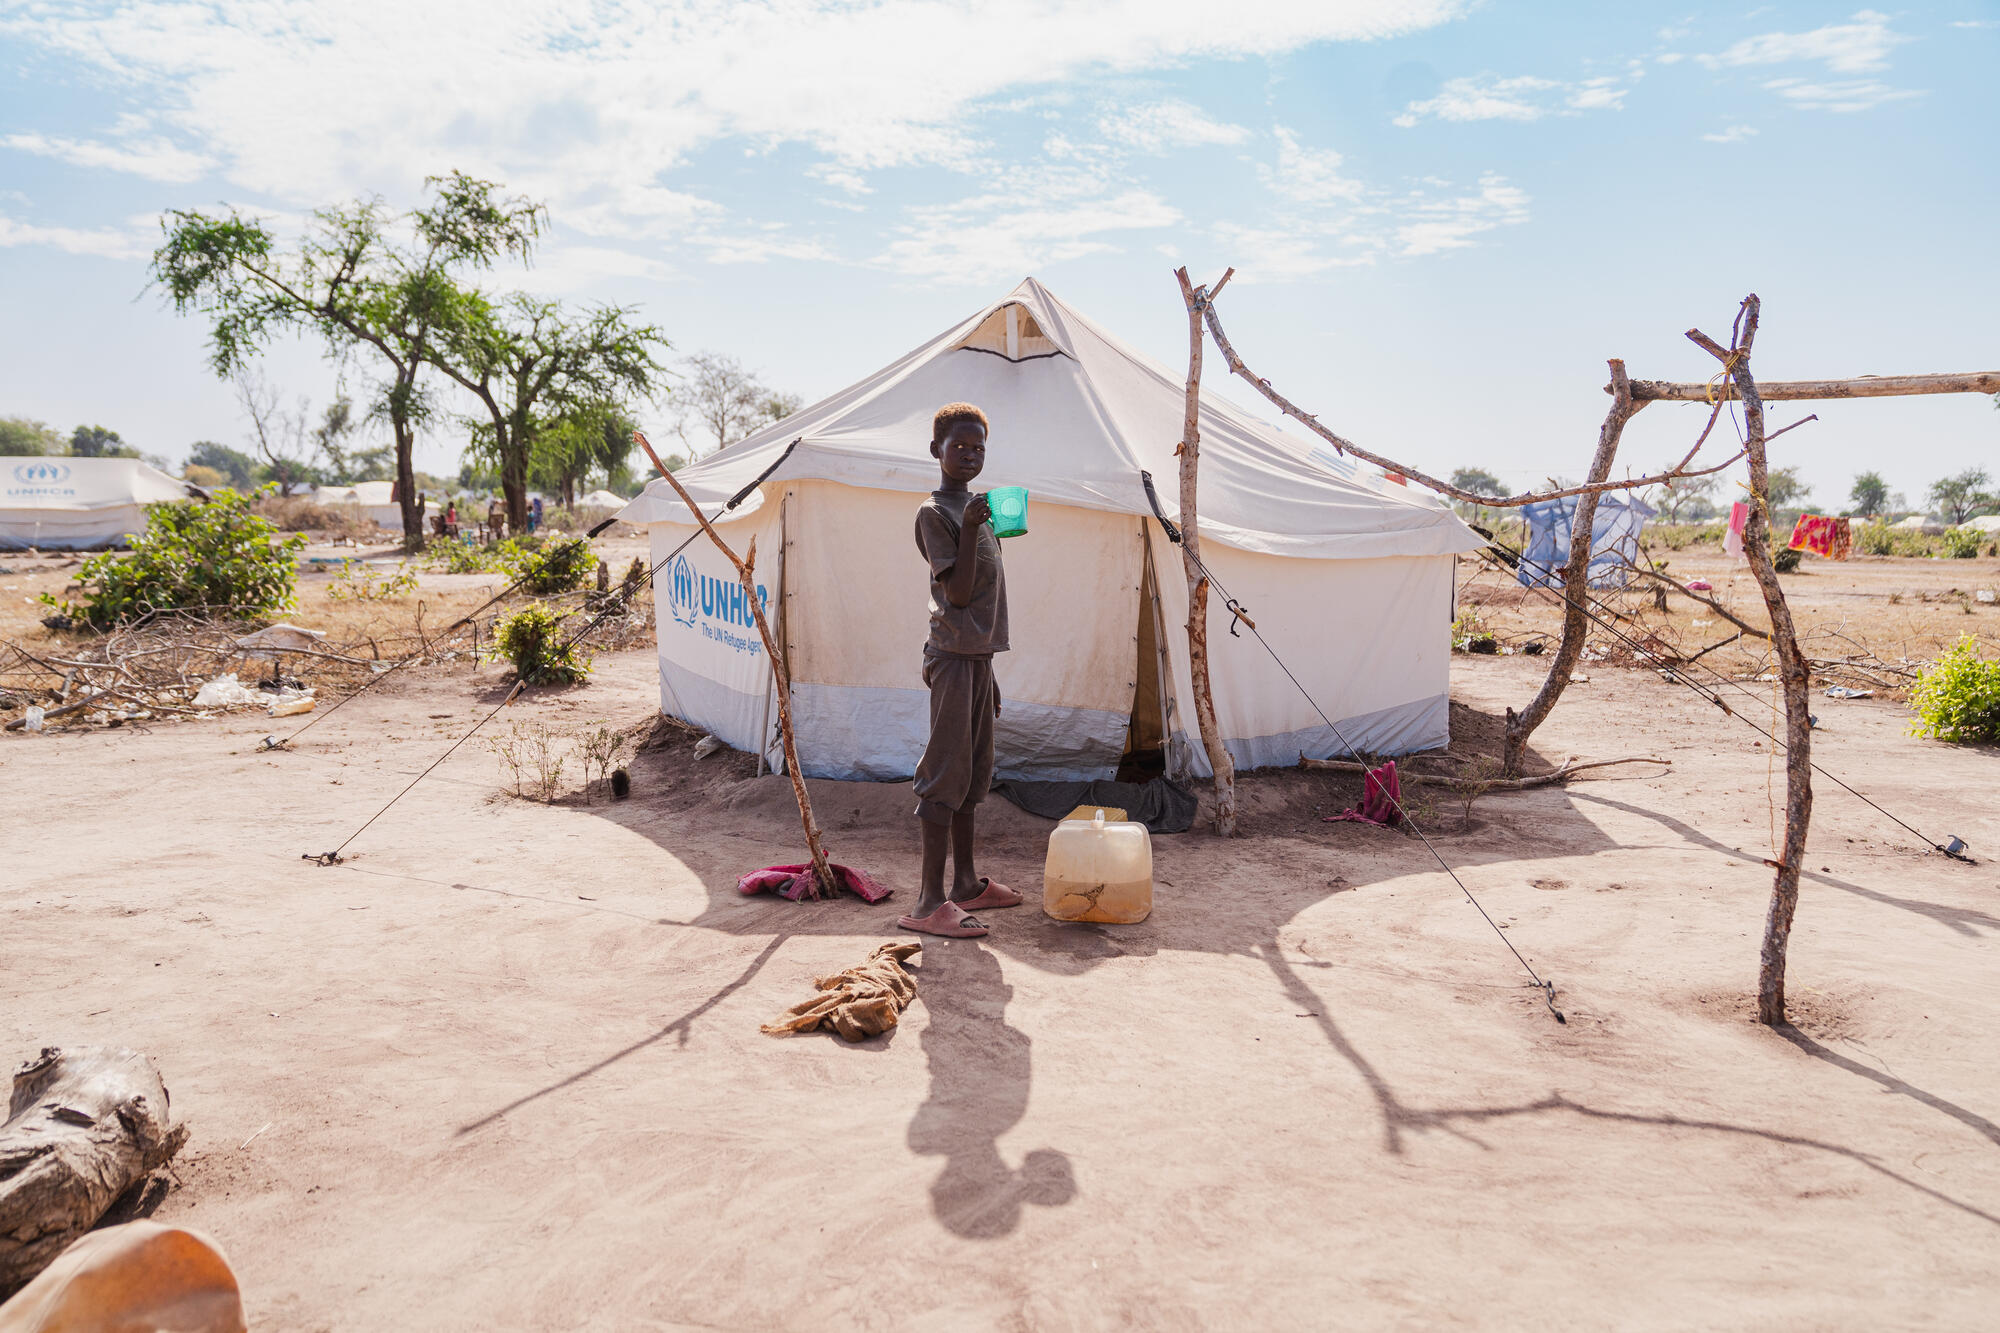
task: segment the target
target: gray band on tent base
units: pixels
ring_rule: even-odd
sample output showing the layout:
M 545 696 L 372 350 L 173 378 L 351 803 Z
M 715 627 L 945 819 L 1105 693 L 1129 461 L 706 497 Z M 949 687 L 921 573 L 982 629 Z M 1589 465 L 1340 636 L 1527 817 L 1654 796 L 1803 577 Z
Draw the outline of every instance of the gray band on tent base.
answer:
M 793 688 L 792 709 L 801 767 L 807 776 L 844 780 L 898 781 L 910 778 L 924 749 L 929 732 L 929 694 L 923 689 L 799 684 Z M 1003 700 L 1003 712 L 995 724 L 996 778 L 1050 781 L 1084 781 L 1113 777 L 1124 749 L 1129 716 L 1097 710 Z
M 1355 750 L 1365 754 L 1396 756 L 1445 747 L 1449 742 L 1449 696 L 1441 695 L 1337 721 L 1339 732 Z M 1349 752 L 1332 730 L 1323 724 L 1303 729 L 1251 738 L 1230 738 L 1224 742 L 1237 769 L 1296 766 L 1301 753 L 1314 758 L 1346 757 Z M 1200 739 L 1176 732 L 1175 743 L 1186 743 L 1192 777 L 1209 778 L 1213 773 Z

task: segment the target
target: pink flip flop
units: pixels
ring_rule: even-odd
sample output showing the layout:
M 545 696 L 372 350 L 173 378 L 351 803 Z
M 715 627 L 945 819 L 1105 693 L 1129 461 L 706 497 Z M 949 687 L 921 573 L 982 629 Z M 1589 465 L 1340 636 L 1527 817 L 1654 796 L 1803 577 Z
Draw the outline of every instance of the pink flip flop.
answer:
M 1020 893 L 997 883 L 988 878 L 982 878 L 983 891 L 973 899 L 961 901 L 957 905 L 968 911 L 1013 907 L 1021 905 L 1024 900 Z
M 898 926 L 904 929 L 949 938 L 974 938 L 986 936 L 989 931 L 958 904 L 948 900 L 926 917 L 904 916 L 898 919 Z

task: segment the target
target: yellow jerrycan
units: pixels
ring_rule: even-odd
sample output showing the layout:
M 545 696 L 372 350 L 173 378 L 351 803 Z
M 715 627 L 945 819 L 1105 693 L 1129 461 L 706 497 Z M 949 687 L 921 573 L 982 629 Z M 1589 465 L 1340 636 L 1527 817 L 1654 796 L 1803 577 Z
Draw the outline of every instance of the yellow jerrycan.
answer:
M 1089 822 L 1078 819 L 1064 820 L 1051 834 L 1045 870 L 1044 911 L 1057 920 L 1121 924 L 1143 921 L 1151 911 L 1153 882 L 1150 836 L 1144 823 L 1107 820 L 1103 809 L 1097 809 Z

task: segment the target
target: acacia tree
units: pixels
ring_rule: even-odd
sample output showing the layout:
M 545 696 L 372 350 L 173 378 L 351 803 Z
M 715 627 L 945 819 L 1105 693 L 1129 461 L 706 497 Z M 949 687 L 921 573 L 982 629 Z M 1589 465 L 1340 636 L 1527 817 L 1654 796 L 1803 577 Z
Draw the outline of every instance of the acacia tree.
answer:
M 1883 513 L 1889 502 L 1889 487 L 1879 472 L 1867 471 L 1857 475 L 1854 479 L 1849 498 L 1856 516 L 1867 518 L 1873 518 Z
M 685 384 L 676 397 L 682 406 L 675 428 L 693 455 L 699 456 L 708 440 L 714 440 L 711 449 L 720 449 L 796 412 L 804 404 L 800 396 L 771 389 L 736 359 L 716 352 L 699 352 L 685 360 Z
M 419 379 L 438 320 L 461 300 L 459 277 L 465 270 L 490 268 L 505 253 L 526 261 L 547 217 L 541 206 L 520 197 L 501 198 L 498 185 L 456 172 L 426 180 L 430 201 L 404 215 L 391 214 L 378 198 L 317 210 L 295 253 L 283 254 L 263 221 L 233 212 L 220 216 L 175 209 L 160 219 L 165 240 L 153 256 L 150 271 L 178 313 L 197 312 L 211 318 L 211 365 L 219 376 L 232 376 L 260 352 L 275 331 L 316 333 L 336 360 L 370 350 L 385 369 L 373 410 L 392 425 L 406 549 L 420 549 L 424 539 L 417 504 L 413 455 L 415 436 L 431 409 Z
M 477 291 L 459 294 L 425 353 L 427 360 L 479 400 L 489 417 L 475 432 L 475 446 L 498 466 L 510 528 L 525 529 L 528 507 L 527 490 L 539 438 L 557 421 L 591 408 L 653 396 L 663 388 L 666 370 L 655 354 L 669 346 L 659 328 L 635 322 L 631 309 L 598 305 L 573 314 L 558 303 L 518 293 L 496 303 Z
M 637 424 L 617 403 L 587 403 L 538 428 L 531 467 L 532 480 L 557 492 L 564 507 L 574 507 L 578 490 L 593 473 L 601 472 L 610 486 L 623 474 L 629 480 L 626 464 L 633 448 L 632 437 Z
M 1972 468 L 1957 474 L 1939 479 L 1929 487 L 1928 500 L 1937 512 L 1948 519 L 1951 525 L 1963 524 L 1980 510 L 1995 502 L 1995 497 L 1984 491 L 1990 479 L 1983 468 Z

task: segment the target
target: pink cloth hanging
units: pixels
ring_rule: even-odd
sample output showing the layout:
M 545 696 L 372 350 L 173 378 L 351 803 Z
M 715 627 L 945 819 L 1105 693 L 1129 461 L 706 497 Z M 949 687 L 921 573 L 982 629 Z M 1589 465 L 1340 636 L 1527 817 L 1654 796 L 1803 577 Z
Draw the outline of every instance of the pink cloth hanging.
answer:
M 1401 821 L 1400 786 L 1394 761 L 1390 760 L 1365 775 L 1363 800 L 1359 809 L 1349 809 L 1325 818 L 1325 822 L 1350 821 L 1392 826 Z
M 1745 554 L 1743 539 L 1744 528 L 1749 514 L 1749 506 L 1743 502 L 1734 502 L 1732 505 L 1729 526 L 1722 545 L 1726 556 L 1743 558 Z

